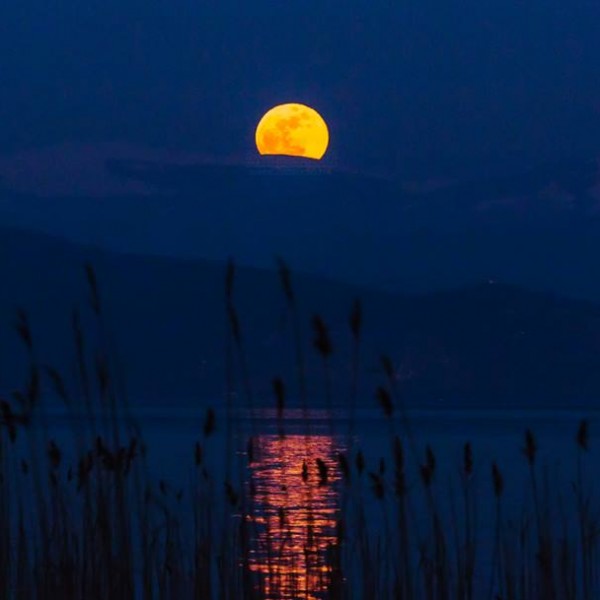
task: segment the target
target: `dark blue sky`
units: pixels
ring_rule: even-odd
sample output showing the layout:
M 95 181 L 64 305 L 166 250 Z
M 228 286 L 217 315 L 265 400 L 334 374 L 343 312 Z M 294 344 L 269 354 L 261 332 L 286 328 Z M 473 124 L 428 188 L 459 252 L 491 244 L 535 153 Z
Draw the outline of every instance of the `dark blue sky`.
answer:
M 483 170 L 519 170 L 539 162 L 600 154 L 600 2 L 593 0 L 385 0 L 212 0 L 4 0 L 0 5 L 0 153 L 69 141 L 123 141 L 201 153 L 219 160 L 227 157 L 243 161 L 253 153 L 253 128 L 263 112 L 277 102 L 293 100 L 311 104 L 323 114 L 330 126 L 332 139 L 328 161 L 352 169 L 434 177 L 454 172 L 474 175 Z

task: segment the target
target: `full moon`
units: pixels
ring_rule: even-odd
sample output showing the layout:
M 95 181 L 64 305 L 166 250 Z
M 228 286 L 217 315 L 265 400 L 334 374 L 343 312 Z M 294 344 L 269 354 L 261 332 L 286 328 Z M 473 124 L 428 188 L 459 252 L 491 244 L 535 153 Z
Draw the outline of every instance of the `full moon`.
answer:
M 327 149 L 329 141 L 329 133 L 326 123 L 319 113 L 306 105 L 295 103 L 288 103 L 276 106 L 267 111 L 258 124 L 255 135 L 257 149 L 261 155 L 281 155 L 305 157 L 318 160 L 322 158 Z

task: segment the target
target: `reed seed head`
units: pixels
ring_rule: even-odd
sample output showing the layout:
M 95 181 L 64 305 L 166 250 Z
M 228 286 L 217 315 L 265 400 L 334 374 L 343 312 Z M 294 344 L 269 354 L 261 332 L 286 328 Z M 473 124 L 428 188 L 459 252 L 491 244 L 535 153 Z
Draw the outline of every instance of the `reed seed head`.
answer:
M 327 358 L 333 353 L 333 347 L 330 339 L 328 330 L 322 318 L 318 315 L 314 315 L 312 321 L 313 328 L 315 335 L 313 342 L 314 346 L 323 358 Z
M 320 486 L 325 486 L 328 482 L 328 467 L 325 462 L 321 459 L 317 457 L 316 461 L 318 472 L 319 479 L 318 484 Z
M 230 482 L 225 482 L 225 488 L 226 496 L 229 502 L 232 507 L 237 507 L 239 500 L 239 495 L 235 490 Z
M 195 456 L 195 465 L 200 467 L 203 461 L 203 452 L 201 444 L 198 442 L 196 442 L 195 447 L 194 458 Z
M 359 450 L 356 455 L 355 462 L 356 468 L 360 476 L 362 474 L 365 468 L 365 461 L 363 453 Z
M 53 389 L 56 394 L 65 404 L 69 404 L 69 400 L 68 395 L 64 381 L 58 370 L 52 367 L 47 367 L 46 372 L 52 384 Z
M 338 462 L 340 469 L 345 482 L 348 483 L 350 482 L 351 476 L 350 470 L 347 457 L 345 453 L 340 452 L 338 455 Z
M 428 488 L 431 484 L 433 476 L 433 473 L 426 463 L 420 466 L 420 473 L 421 479 L 425 487 Z
M 0 424 L 7 428 L 9 439 L 13 444 L 16 441 L 17 431 L 16 425 L 17 421 L 16 415 L 14 414 L 10 405 L 7 401 L 1 399 L 0 404 L 0 413 L 1 419 Z
M 523 452 L 530 466 L 533 466 L 536 456 L 537 450 L 537 446 L 536 441 L 534 435 L 530 429 L 527 429 L 525 433 L 525 444 L 523 448 Z
M 377 473 L 370 472 L 369 476 L 371 480 L 373 492 L 375 496 L 378 500 L 382 500 L 384 498 L 385 492 L 384 482 L 382 476 Z
M 494 492 L 497 499 L 502 495 L 504 487 L 504 483 L 502 475 L 495 461 L 492 465 L 492 476 Z
M 33 349 L 33 340 L 27 312 L 23 309 L 19 308 L 16 312 L 15 328 L 19 336 L 30 353 Z
M 60 449 L 54 440 L 50 440 L 48 447 L 48 457 L 52 468 L 57 469 L 60 465 L 61 460 L 62 456 Z
M 436 459 L 433 451 L 430 445 L 426 445 L 426 463 L 427 467 L 431 470 L 432 474 L 432 476 L 435 471 L 436 465 Z
M 215 431 L 216 425 L 216 418 L 214 410 L 210 406 L 206 412 L 203 429 L 204 435 L 205 437 L 209 437 Z
M 339 545 L 344 539 L 345 537 L 345 522 L 342 516 L 337 520 L 336 525 L 336 537 Z
M 467 442 L 464 446 L 463 451 L 463 466 L 464 472 L 467 477 L 471 477 L 473 470 L 473 459 L 471 443 Z
M 579 425 L 576 438 L 577 443 L 579 447 L 583 450 L 587 452 L 589 449 L 589 421 L 586 419 L 582 419 Z
M 87 281 L 90 293 L 90 304 L 93 310 L 96 315 L 101 315 L 101 306 L 99 290 L 97 279 L 95 271 L 93 267 L 90 263 L 85 263 L 84 268 Z
M 96 358 L 96 375 L 100 392 L 103 396 L 107 393 L 109 385 L 109 368 L 107 359 L 103 354 L 98 354 Z
M 306 483 L 308 479 L 308 467 L 306 461 L 307 460 L 304 460 L 302 466 L 301 476 L 304 483 L 305 482 Z
M 251 464 L 255 462 L 255 442 L 254 437 L 250 436 L 247 442 L 247 451 L 248 463 Z
M 382 386 L 378 386 L 376 393 L 376 397 L 383 411 L 386 418 L 392 418 L 394 409 L 391 395 L 387 389 Z

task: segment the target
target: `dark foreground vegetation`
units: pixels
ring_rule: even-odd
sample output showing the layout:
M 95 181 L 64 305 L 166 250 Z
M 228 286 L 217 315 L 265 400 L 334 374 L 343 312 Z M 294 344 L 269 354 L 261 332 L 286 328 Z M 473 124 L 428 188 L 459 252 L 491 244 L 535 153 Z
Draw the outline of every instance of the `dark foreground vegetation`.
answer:
M 267 499 L 248 474 L 260 459 L 261 443 L 254 431 L 242 437 L 235 425 L 233 397 L 240 389 L 243 407 L 251 413 L 256 407 L 241 324 L 234 302 L 235 269 L 230 263 L 225 277 L 225 305 L 229 334 L 225 351 L 226 388 L 220 413 L 211 408 L 199 416 L 199 437 L 190 452 L 191 484 L 155 479 L 149 470 L 143 434 L 129 410 L 123 378 L 114 354 L 94 270 L 86 266 L 93 328 L 89 332 L 78 310 L 72 314 L 73 363 L 63 371 L 40 361 L 26 311 L 17 311 L 15 325 L 26 354 L 28 376 L 23 386 L 0 400 L 0 599 L 235 599 L 332 598 L 460 600 L 591 600 L 599 597 L 598 511 L 588 473 L 589 435 L 587 420 L 573 433 L 576 450 L 575 479 L 566 481 L 539 463 L 535 434 L 525 431 L 522 458 L 529 472 L 528 488 L 520 491 L 525 501 L 518 509 L 506 504 L 503 471 L 513 465 L 479 464 L 470 443 L 465 440 L 462 462 L 453 473 L 441 473 L 434 449 L 416 440 L 405 410 L 394 364 L 387 356 L 380 357 L 381 381 L 373 396 L 387 422 L 389 452 L 372 465 L 355 442 L 363 312 L 356 301 L 347 324 L 354 345 L 348 400 L 348 430 L 338 431 L 332 417 L 329 434 L 347 437 L 345 450 L 317 457 L 308 453 L 310 432 L 306 433 L 306 454 L 291 481 L 288 476 L 274 519 L 266 516 Z M 279 439 L 286 439 L 286 411 L 291 390 L 308 412 L 303 331 L 289 270 L 280 262 L 279 275 L 291 322 L 296 381 L 271 381 Z M 322 359 L 324 396 L 331 410 L 333 393 L 330 359 L 334 350 L 326 323 L 316 314 L 311 323 L 312 349 Z M 46 412 L 51 397 L 75 415 L 71 440 L 56 440 Z M 210 441 L 218 427 L 226 433 L 226 455 L 209 461 Z M 319 497 L 334 489 L 337 505 L 332 519 L 322 517 Z M 481 512 L 491 515 L 491 522 L 481 523 Z M 217 423 L 217 414 L 225 414 L 224 423 Z

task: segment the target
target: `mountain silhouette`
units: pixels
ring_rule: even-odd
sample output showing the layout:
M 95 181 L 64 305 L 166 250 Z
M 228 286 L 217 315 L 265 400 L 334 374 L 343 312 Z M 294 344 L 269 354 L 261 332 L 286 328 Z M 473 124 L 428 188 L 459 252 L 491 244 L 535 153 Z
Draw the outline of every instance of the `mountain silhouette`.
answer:
M 396 367 L 398 386 L 410 406 L 477 407 L 591 405 L 600 393 L 600 304 L 489 282 L 454 290 L 421 295 L 399 295 L 299 274 L 293 274 L 306 356 L 307 378 L 312 405 L 324 404 L 323 365 L 313 346 L 312 315 L 320 313 L 329 329 L 334 350 L 331 365 L 335 403 L 343 404 L 349 397 L 352 347 L 348 318 L 355 297 L 362 300 L 364 315 L 359 402 L 365 406 L 374 406 L 373 389 L 386 381 L 380 368 L 380 354 L 390 355 Z M 0 270 L 3 284 L 0 293 L 0 396 L 24 384 L 28 365 L 14 330 L 15 310 L 20 307 L 29 313 L 39 363 L 58 367 L 68 379 L 73 370 L 74 346 L 71 330 L 72 309 L 79 306 L 92 350 L 95 328 L 82 266 L 87 261 L 96 268 L 108 331 L 114 343 L 116 361 L 132 403 L 144 405 L 193 405 L 220 401 L 225 385 L 224 357 L 228 330 L 224 302 L 224 263 L 217 262 L 119 254 L 73 244 L 55 238 L 4 228 L 0 236 Z M 252 386 L 259 403 L 272 405 L 271 378 L 281 375 L 290 391 L 290 402 L 298 402 L 291 318 L 275 271 L 238 267 L 235 285 L 235 298 Z M 236 390 L 244 396 L 239 381 Z
M 90 198 L 64 197 L 42 198 L 5 189 L 0 192 L 0 223 L 40 231 L 121 252 L 222 261 L 232 253 L 245 266 L 272 269 L 274 254 L 285 255 L 298 271 L 396 293 L 423 293 L 471 285 L 490 279 L 569 296 L 600 300 L 600 179 L 597 160 L 581 160 L 541 166 L 526 173 L 452 184 L 417 187 L 379 178 L 323 169 L 318 165 L 288 161 L 267 162 L 265 166 L 182 165 L 145 161 L 109 160 L 106 167 L 111 176 L 142 183 L 149 193 Z

